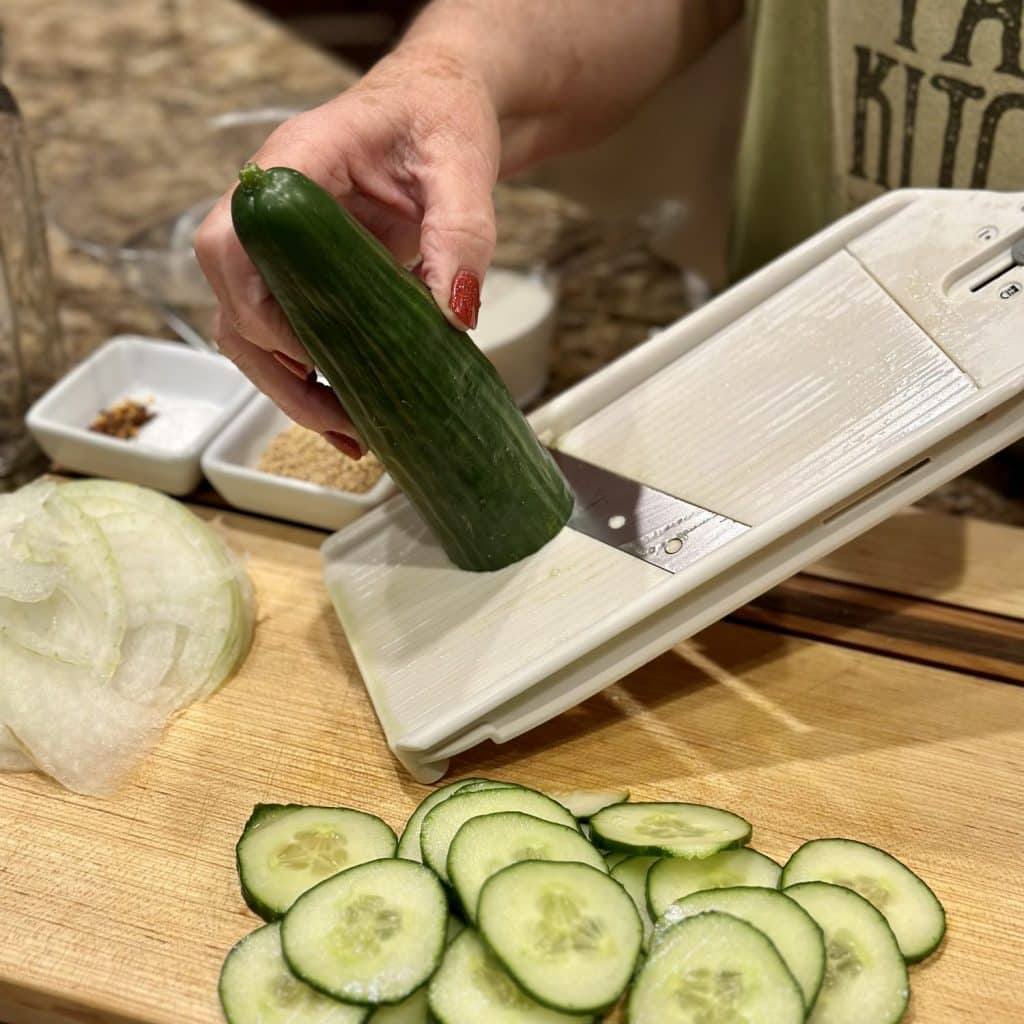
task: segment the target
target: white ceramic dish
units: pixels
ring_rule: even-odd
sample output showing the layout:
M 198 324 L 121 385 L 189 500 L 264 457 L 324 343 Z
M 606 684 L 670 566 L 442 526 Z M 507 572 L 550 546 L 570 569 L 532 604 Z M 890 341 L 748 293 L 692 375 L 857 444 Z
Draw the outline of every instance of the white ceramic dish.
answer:
M 556 296 L 552 283 L 541 273 L 530 274 L 493 267 L 486 273 L 482 289 L 479 324 L 469 335 L 495 366 L 520 406 L 528 405 L 541 396 L 548 380 L 550 348 L 555 326 Z
M 213 437 L 235 417 L 256 391 L 228 359 L 200 352 L 179 343 L 128 335 L 111 338 L 39 398 L 29 411 L 25 421 L 40 447 L 60 467 L 87 474 L 133 482 L 178 496 L 193 490 L 201 479 L 200 456 Z M 89 425 L 100 411 L 128 397 L 147 403 L 156 415 L 129 441 L 89 431 Z
M 290 419 L 267 397 L 259 394 L 244 410 L 212 443 L 202 456 L 202 468 L 207 478 L 224 499 L 237 508 L 329 530 L 348 524 L 395 492 L 396 488 L 387 474 L 368 492 L 359 494 L 337 490 L 297 479 L 267 473 L 255 468 L 263 451 L 276 435 L 291 425 Z

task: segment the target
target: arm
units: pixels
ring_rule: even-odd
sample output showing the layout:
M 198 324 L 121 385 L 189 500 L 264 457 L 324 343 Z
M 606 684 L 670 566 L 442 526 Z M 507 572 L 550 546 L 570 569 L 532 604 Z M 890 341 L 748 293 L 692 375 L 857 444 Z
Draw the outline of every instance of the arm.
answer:
M 460 65 L 477 69 L 499 116 L 502 133 L 502 174 L 511 174 L 544 158 L 598 141 L 625 120 L 665 80 L 694 62 L 740 17 L 743 0 L 516 0 L 434 0 L 411 26 L 400 48 L 448 54 Z
M 342 95 L 281 125 L 253 158 L 262 165 L 295 167 L 326 188 L 406 263 L 420 256 L 419 273 L 450 320 L 460 327 L 475 327 L 481 279 L 493 253 L 495 228 L 491 194 L 496 179 L 552 154 L 595 140 L 618 124 L 671 73 L 697 57 L 738 14 L 742 0 L 434 0 L 415 22 L 399 46 Z M 308 357 L 233 234 L 227 193 L 203 223 L 196 237 L 196 255 L 220 303 L 216 336 L 222 350 L 295 421 L 320 432 L 346 453 L 358 455 L 361 447 L 351 424 L 330 390 L 310 378 Z

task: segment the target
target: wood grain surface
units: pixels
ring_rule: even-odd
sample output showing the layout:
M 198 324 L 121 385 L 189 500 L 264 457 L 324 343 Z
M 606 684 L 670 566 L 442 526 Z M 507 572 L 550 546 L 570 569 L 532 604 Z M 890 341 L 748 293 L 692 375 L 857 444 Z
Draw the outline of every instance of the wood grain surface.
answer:
M 936 957 L 911 971 L 913 1024 L 1008 1021 L 1024 1018 L 1024 942 L 1017 919 L 1024 900 L 1024 799 L 1019 774 L 1024 752 L 1024 689 L 950 670 L 728 623 L 714 627 L 563 717 L 504 747 L 486 745 L 457 759 L 452 774 L 486 774 L 552 789 L 629 784 L 636 798 L 706 801 L 736 810 L 754 821 L 754 846 L 781 860 L 810 836 L 848 835 L 886 846 L 931 882 L 949 912 L 949 935 Z M 389 755 L 320 581 L 317 532 L 209 510 L 247 557 L 261 605 L 256 643 L 241 673 L 210 700 L 181 716 L 132 784 L 113 800 L 79 798 L 34 775 L 0 777 L 0 1018 L 11 1024 L 212 1024 L 220 1019 L 215 984 L 223 956 L 234 941 L 258 924 L 238 895 L 232 845 L 254 801 L 345 803 L 377 812 L 398 828 L 427 789 L 411 782 Z

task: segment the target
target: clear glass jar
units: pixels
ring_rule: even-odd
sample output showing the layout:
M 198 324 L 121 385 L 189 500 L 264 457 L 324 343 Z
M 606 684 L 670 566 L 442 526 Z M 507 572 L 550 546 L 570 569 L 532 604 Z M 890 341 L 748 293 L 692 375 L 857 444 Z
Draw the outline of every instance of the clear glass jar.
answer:
M 60 334 L 54 290 L 46 242 L 45 225 L 24 123 L 15 98 L 3 83 L 3 32 L 0 26 L 0 481 L 10 477 L 38 455 L 25 427 L 25 415 L 31 403 L 67 369 L 66 353 Z

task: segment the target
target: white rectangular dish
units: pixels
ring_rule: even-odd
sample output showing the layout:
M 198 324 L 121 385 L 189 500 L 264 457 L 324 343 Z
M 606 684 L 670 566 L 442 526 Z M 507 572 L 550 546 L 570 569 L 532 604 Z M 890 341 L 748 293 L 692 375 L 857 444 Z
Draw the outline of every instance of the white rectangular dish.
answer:
M 359 517 L 395 492 L 395 486 L 386 473 L 369 491 L 359 494 L 321 486 L 307 481 L 265 472 L 257 468 L 260 457 L 273 438 L 291 425 L 291 420 L 266 396 L 258 395 L 230 425 L 218 436 L 204 453 L 201 462 L 203 472 L 220 495 L 234 507 L 255 513 L 288 520 L 323 529 L 338 529 Z
M 653 552 L 698 544 L 682 520 L 636 552 L 582 530 L 576 518 L 540 552 L 499 572 L 474 574 L 455 570 L 404 498 L 396 498 L 324 543 L 324 577 L 392 750 L 421 782 L 439 777 L 449 758 L 485 740 L 504 742 L 571 707 L 1024 435 L 1024 262 L 1017 259 L 1024 233 L 1024 195 L 989 192 L 906 191 L 891 193 L 845 218 L 533 414 L 533 427 L 553 451 L 679 498 L 732 526 L 726 542 L 698 553 L 677 571 L 656 566 Z M 628 522 L 637 509 L 600 505 L 609 520 Z
M 200 457 L 205 448 L 255 394 L 255 389 L 230 361 L 220 356 L 197 351 L 179 343 L 126 335 L 109 339 L 36 401 L 26 416 L 27 426 L 44 452 L 61 467 L 81 473 L 128 481 L 176 495 L 188 494 L 201 480 Z M 89 426 L 100 411 L 127 397 L 145 403 L 155 416 L 129 441 L 89 430 Z

